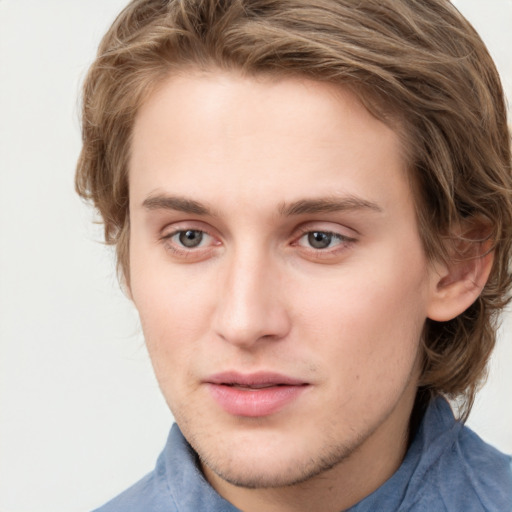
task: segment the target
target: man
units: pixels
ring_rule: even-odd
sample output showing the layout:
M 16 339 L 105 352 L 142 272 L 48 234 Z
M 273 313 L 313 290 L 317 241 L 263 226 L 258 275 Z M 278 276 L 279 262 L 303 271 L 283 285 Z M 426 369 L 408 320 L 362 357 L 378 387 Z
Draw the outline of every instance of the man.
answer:
M 459 399 L 461 421 L 467 417 L 494 343 L 497 314 L 507 302 L 512 218 L 510 149 L 503 95 L 495 67 L 475 31 L 447 0 L 315 0 L 135 0 L 123 11 L 105 37 L 84 86 L 83 147 L 76 180 L 79 194 L 92 200 L 104 219 L 106 240 L 116 245 L 121 277 L 138 311 L 156 376 L 176 422 L 154 472 L 100 510 L 107 511 L 396 511 L 512 511 L 512 474 L 509 458 L 488 446 L 454 417 L 445 397 Z

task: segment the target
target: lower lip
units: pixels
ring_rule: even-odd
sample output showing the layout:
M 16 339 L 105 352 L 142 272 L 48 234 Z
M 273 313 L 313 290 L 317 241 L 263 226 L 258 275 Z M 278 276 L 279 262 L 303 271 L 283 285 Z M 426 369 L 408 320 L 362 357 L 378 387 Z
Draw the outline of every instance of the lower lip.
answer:
M 287 385 L 256 389 L 245 389 L 232 386 L 213 384 L 209 383 L 208 386 L 210 392 L 216 402 L 227 412 L 232 415 L 250 417 L 261 417 L 270 415 L 279 411 L 294 400 L 305 391 L 308 385 Z

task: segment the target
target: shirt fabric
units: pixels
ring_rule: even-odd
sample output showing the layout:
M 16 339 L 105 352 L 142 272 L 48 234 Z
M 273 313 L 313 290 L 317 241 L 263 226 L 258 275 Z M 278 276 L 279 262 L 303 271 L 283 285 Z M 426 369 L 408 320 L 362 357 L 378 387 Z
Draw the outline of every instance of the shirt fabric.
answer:
M 414 439 L 401 465 L 392 477 L 374 492 L 346 511 L 348 512 L 512 512 L 512 459 L 484 442 L 467 427 L 455 420 L 449 404 L 441 397 L 430 404 Z M 206 481 L 199 468 L 197 455 L 184 438 L 177 425 L 173 425 L 166 445 L 153 471 L 133 486 L 94 512 L 235 512 L 239 510 L 221 497 Z

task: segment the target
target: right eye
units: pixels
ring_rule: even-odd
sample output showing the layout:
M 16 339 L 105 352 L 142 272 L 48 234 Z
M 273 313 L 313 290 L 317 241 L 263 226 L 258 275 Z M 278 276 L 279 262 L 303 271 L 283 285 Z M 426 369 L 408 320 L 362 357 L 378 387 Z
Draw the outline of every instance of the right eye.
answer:
M 209 235 L 199 230 L 189 229 L 175 232 L 170 238 L 175 243 L 177 243 L 186 248 L 191 249 L 201 247 L 202 245 L 207 239 Z
M 307 245 L 311 248 L 319 250 L 331 248 L 342 243 L 344 239 L 341 235 L 334 233 L 322 231 L 312 231 L 302 236 L 299 243 L 302 245 L 303 239 L 307 241 Z
M 213 237 L 204 231 L 197 229 L 177 229 L 165 235 L 162 238 L 166 243 L 179 250 L 192 250 L 205 248 L 209 246 L 216 245 L 214 237 Z
M 161 240 L 164 245 L 165 250 L 170 252 L 175 258 L 186 260 L 189 262 L 200 261 L 209 256 L 212 250 L 217 246 L 221 245 L 221 242 L 213 236 L 201 229 L 189 228 L 180 229 L 176 225 L 177 229 L 170 229 L 162 234 Z

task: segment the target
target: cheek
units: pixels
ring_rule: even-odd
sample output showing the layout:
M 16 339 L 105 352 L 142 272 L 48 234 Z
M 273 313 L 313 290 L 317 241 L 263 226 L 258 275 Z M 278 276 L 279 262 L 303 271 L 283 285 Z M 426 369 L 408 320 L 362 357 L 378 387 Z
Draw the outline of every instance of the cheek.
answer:
M 369 275 L 367 265 L 359 272 L 354 268 L 326 290 L 321 293 L 295 294 L 306 298 L 301 308 L 307 312 L 307 327 L 313 334 L 318 353 L 323 353 L 327 364 L 339 374 L 338 385 L 346 389 L 381 394 L 390 389 L 398 389 L 410 375 L 415 368 L 422 329 L 426 317 L 424 295 L 421 291 L 424 287 L 424 273 L 421 265 L 406 276 L 396 275 L 387 267 L 385 260 L 381 260 L 381 267 Z
M 138 311 L 146 345 L 158 384 L 170 409 L 176 418 L 181 409 L 184 400 L 190 410 L 195 409 L 193 402 L 186 399 L 191 390 L 187 383 L 193 381 L 190 377 L 192 373 L 191 363 L 195 360 L 197 353 L 197 343 L 199 324 L 197 305 L 193 305 L 192 300 L 183 300 L 183 294 L 177 292 L 169 287 L 156 284 L 152 287 L 150 280 L 141 287 L 139 282 L 138 291 L 134 293 L 134 301 Z
M 207 325 L 208 311 L 206 306 L 204 293 L 196 287 L 192 291 L 191 287 L 185 291 L 175 282 L 167 286 L 157 283 L 153 286 L 148 282 L 143 286 L 143 291 L 139 290 L 134 292 L 133 299 L 139 314 L 142 327 L 148 347 L 151 351 L 178 351 L 190 344 L 191 340 L 202 336 Z
M 165 381 L 173 378 L 176 372 L 172 371 L 173 367 L 186 369 L 197 348 L 197 340 L 204 338 L 210 324 L 211 308 L 211 296 L 214 286 L 199 272 L 195 270 L 193 265 L 184 270 L 183 268 L 174 268 L 167 262 L 150 257 L 152 253 L 134 250 L 131 254 L 131 293 L 134 304 L 138 311 L 148 351 L 161 387 L 165 387 Z
M 157 335 L 162 332 L 173 333 L 180 339 L 183 333 L 195 328 L 200 322 L 204 307 L 212 287 L 201 265 L 178 265 L 171 263 L 162 248 L 153 246 L 141 236 L 138 240 L 136 235 L 132 237 L 130 250 L 131 292 L 132 298 L 141 318 L 145 332 Z

